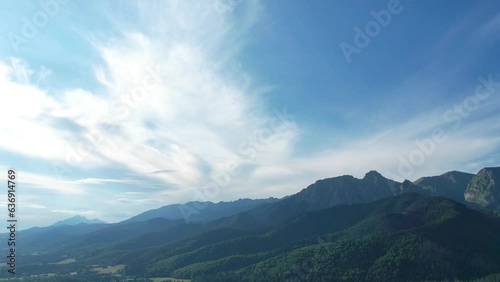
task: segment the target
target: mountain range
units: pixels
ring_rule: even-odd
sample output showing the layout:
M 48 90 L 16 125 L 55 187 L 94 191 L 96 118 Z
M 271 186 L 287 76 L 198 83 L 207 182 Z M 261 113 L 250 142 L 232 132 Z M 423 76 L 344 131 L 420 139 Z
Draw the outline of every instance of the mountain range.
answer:
M 165 206 L 157 209 L 146 211 L 123 222 L 139 222 L 159 217 L 172 220 L 180 219 L 184 219 L 187 221 L 202 221 L 211 220 L 228 216 L 249 210 L 262 204 L 275 202 L 279 200 L 275 198 L 270 198 L 266 199 L 260 199 L 256 200 L 248 199 L 240 199 L 235 201 L 214 203 L 210 202 L 189 202 L 185 204 L 177 204 Z
M 484 168 L 475 175 L 456 171 L 411 181 L 398 182 L 386 178 L 376 171 L 370 171 L 361 179 L 346 175 L 317 181 L 295 194 L 279 199 L 272 198 L 259 200 L 243 199 L 231 202 L 194 202 L 178 205 L 171 205 L 145 212 L 119 223 L 107 224 L 78 217 L 43 228 L 35 228 L 19 232 L 18 236 L 23 243 L 22 250 L 23 271 L 28 279 L 30 275 L 56 273 L 63 279 L 44 277 L 45 281 L 116 281 L 114 279 L 148 279 L 152 277 L 172 277 L 197 281 L 423 281 L 496 279 L 500 277 L 500 193 L 500 168 Z M 119 270 L 105 274 L 96 271 L 96 265 L 101 267 L 114 266 Z M 183 209 L 197 207 L 197 212 L 186 218 Z
M 86 218 L 86 217 L 78 215 L 75 216 L 55 223 L 51 226 L 73 225 L 84 224 L 104 224 L 107 223 L 103 221 L 96 218 L 91 220 Z

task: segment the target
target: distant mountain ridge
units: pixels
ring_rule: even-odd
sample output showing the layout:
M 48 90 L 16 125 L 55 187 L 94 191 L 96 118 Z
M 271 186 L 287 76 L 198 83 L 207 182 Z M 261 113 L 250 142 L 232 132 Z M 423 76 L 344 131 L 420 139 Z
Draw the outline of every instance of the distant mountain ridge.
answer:
M 436 176 L 423 177 L 413 182 L 407 180 L 399 182 L 386 178 L 378 172 L 373 170 L 369 172 L 361 179 L 346 175 L 319 180 L 295 194 L 286 197 L 282 199 L 273 198 L 263 199 L 240 199 L 235 201 L 214 203 L 210 202 L 192 202 L 164 206 L 157 209 L 149 210 L 121 222 L 128 223 L 147 221 L 156 218 L 175 220 L 183 219 L 187 222 L 200 222 L 221 219 L 221 225 L 227 224 L 223 218 L 232 216 L 239 213 L 246 212 L 250 214 L 252 219 L 242 216 L 237 219 L 229 219 L 235 226 L 247 224 L 243 220 L 253 221 L 263 215 L 270 213 L 276 214 L 269 223 L 272 224 L 286 218 L 294 216 L 307 211 L 315 211 L 343 204 L 350 204 L 365 203 L 408 192 L 414 192 L 431 196 L 443 196 L 462 203 L 468 203 L 485 208 L 495 210 L 500 210 L 500 167 L 495 168 L 485 168 L 479 171 L 477 175 L 456 171 L 452 171 Z M 58 222 L 52 226 L 105 223 L 98 219 L 90 220 L 82 216 L 77 216 Z
M 192 221 L 195 222 L 211 220 L 229 216 L 252 209 L 262 204 L 273 203 L 279 200 L 275 198 L 269 198 L 265 199 L 240 199 L 235 201 L 214 203 L 210 202 L 190 202 L 183 204 L 176 204 L 164 206 L 157 209 L 147 211 L 122 222 L 127 223 L 144 221 L 156 218 L 163 218 L 171 220 L 183 219 L 188 222 Z
M 101 242 L 103 238 L 107 238 L 108 242 L 114 240 L 112 234 L 124 239 L 131 239 L 135 236 L 145 236 L 150 246 L 185 236 L 220 228 L 228 228 L 250 231 L 269 227 L 288 219 L 309 212 L 313 212 L 336 206 L 366 203 L 410 192 L 431 196 L 442 196 L 463 203 L 481 206 L 479 203 L 471 202 L 471 198 L 465 199 L 463 195 L 471 179 L 477 177 L 471 174 L 455 171 L 451 171 L 438 176 L 423 177 L 413 182 L 407 180 L 399 182 L 386 178 L 376 171 L 370 171 L 361 179 L 346 175 L 319 180 L 295 194 L 279 199 L 274 198 L 254 200 L 248 199 L 241 199 L 231 202 L 189 202 L 185 204 L 168 205 L 157 209 L 147 211 L 122 222 L 115 224 L 94 227 L 90 224 L 88 229 L 84 226 L 79 227 L 80 223 L 100 223 L 78 216 L 57 223 L 51 227 L 64 228 L 58 231 L 59 236 L 56 241 L 71 241 L 75 234 L 82 236 L 81 243 L 90 242 Z M 43 235 L 52 238 L 53 229 L 35 228 L 26 232 L 30 236 L 26 240 L 30 242 L 29 247 L 35 248 L 38 244 L 36 238 Z M 477 174 L 486 177 L 490 174 L 486 170 Z M 53 239 L 44 239 L 45 246 L 49 246 Z M 64 226 L 73 226 L 78 229 L 69 229 Z M 184 216 L 190 212 L 188 221 Z M 154 225 L 159 224 L 164 227 L 158 228 Z M 140 226 L 141 232 L 134 232 Z M 489 190 L 497 188 L 490 185 Z M 121 227 L 114 225 L 126 225 Z M 136 246 L 145 245 L 141 243 Z
M 62 220 L 57 222 L 52 225 L 53 226 L 71 225 L 86 224 L 106 224 L 106 222 L 96 218 L 94 219 L 87 219 L 86 217 L 78 215 L 75 216 L 64 220 Z
M 248 212 L 254 219 L 264 225 L 272 225 L 284 219 L 293 217 L 305 212 L 317 211 L 339 205 L 366 203 L 393 196 L 397 196 L 405 193 L 412 192 L 430 196 L 442 196 L 463 203 L 477 205 L 487 209 L 500 210 L 500 178 L 497 173 L 500 172 L 500 168 L 482 170 L 477 175 L 456 171 L 450 171 L 438 176 L 423 177 L 413 182 L 407 180 L 399 182 L 386 178 L 377 171 L 369 171 L 361 180 L 350 175 L 346 175 L 319 180 L 295 194 L 284 198 L 280 202 L 260 206 Z M 496 175 L 496 183 L 480 189 L 487 191 L 482 193 L 483 197 L 489 199 L 481 202 L 482 204 L 475 203 L 471 197 L 466 198 L 465 193 L 469 186 L 473 180 L 483 175 L 490 178 Z M 495 173 L 485 173 L 491 170 L 499 171 Z M 268 218 L 267 214 L 274 214 L 272 218 Z M 496 197 L 490 196 L 496 192 Z M 476 195 L 481 192 L 476 191 Z
M 352 176 L 347 175 L 320 180 L 309 186 L 298 193 L 292 196 L 296 202 L 304 201 L 309 204 L 314 204 L 317 210 L 343 204 L 352 204 L 370 202 L 383 198 L 398 195 L 405 191 L 415 190 L 414 186 L 404 186 L 400 183 L 386 178 L 376 171 L 369 171 L 362 179 L 358 179 Z
M 350 204 L 371 202 L 382 198 L 399 195 L 408 192 L 414 192 L 430 196 L 442 196 L 459 202 L 477 205 L 490 210 L 500 210 L 500 167 L 482 168 L 476 175 L 458 171 L 451 171 L 437 176 L 423 177 L 413 182 L 406 180 L 400 183 L 386 178 L 376 171 L 370 171 L 361 180 L 349 175 L 319 180 L 296 194 L 284 199 L 284 201 L 292 201 L 298 204 L 302 202 L 314 206 L 313 211 L 341 204 Z
M 254 218 L 264 225 L 272 225 L 282 220 L 296 216 L 305 212 L 312 212 L 340 205 L 347 205 L 372 202 L 384 198 L 400 195 L 407 192 L 417 192 L 423 194 L 428 194 L 419 186 L 407 180 L 401 183 L 386 178 L 376 171 L 370 171 L 361 179 L 348 175 L 341 176 L 319 180 L 293 195 L 287 197 L 276 203 L 261 206 L 247 212 Z M 273 214 L 271 218 L 266 215 Z

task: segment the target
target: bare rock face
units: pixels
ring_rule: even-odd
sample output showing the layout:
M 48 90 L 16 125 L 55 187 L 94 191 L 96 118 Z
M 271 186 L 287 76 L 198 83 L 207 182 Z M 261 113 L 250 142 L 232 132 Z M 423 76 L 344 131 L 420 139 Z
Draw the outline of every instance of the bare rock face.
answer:
M 492 209 L 500 210 L 500 166 L 495 168 L 485 168 L 479 171 L 477 175 L 472 179 L 466 190 L 464 195 L 467 202 L 473 203 L 481 206 L 485 208 Z

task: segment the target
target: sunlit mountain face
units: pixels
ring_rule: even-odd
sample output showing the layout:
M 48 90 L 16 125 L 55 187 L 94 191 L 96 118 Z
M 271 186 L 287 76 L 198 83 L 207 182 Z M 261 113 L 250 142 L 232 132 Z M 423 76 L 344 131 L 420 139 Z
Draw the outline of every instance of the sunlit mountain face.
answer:
M 499 211 L 500 207 L 500 69 L 500 3 L 494 0 L 441 2 L 404 0 L 336 1 L 191 0 L 127 1 L 122 3 L 55 0 L 30 0 L 0 3 L 0 172 L 3 176 L 3 231 L 0 235 L 0 249 L 4 258 L 0 278 L 18 281 L 260 281 L 498 281 L 500 273 Z

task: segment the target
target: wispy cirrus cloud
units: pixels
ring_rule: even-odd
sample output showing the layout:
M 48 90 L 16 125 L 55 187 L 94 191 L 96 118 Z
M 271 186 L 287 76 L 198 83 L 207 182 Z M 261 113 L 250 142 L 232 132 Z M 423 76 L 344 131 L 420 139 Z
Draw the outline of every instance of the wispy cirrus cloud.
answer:
M 228 159 L 244 162 L 238 148 L 243 138 L 261 127 L 259 120 L 270 118 L 260 97 L 264 88 L 256 88 L 250 75 L 240 69 L 234 57 L 245 44 L 245 34 L 258 19 L 260 6 L 256 0 L 242 4 L 241 15 L 221 14 L 215 10 L 212 3 L 198 2 L 196 9 L 180 1 L 148 4 L 137 2 L 135 6 L 142 30 L 127 29 L 127 23 L 118 17 L 111 19 L 118 33 L 104 39 L 85 31 L 91 47 L 100 56 L 101 62 L 94 65 L 94 74 L 103 91 L 98 93 L 89 89 L 75 88 L 47 90 L 37 84 L 54 71 L 42 66 L 37 72 L 21 59 L 14 58 L 1 64 L 0 84 L 5 91 L 2 99 L 16 109 L 6 112 L 0 118 L 8 118 L 14 122 L 0 126 L 2 136 L 9 136 L 0 143 L 0 148 L 23 155 L 42 159 L 54 166 L 53 175 L 24 172 L 24 182 L 34 189 L 42 189 L 63 195 L 88 195 L 94 185 L 124 184 L 141 186 L 143 180 L 124 180 L 83 176 L 86 170 L 121 167 L 122 172 L 140 175 L 163 184 L 167 190 L 177 189 L 177 195 L 169 194 L 169 201 L 179 201 L 191 198 L 193 193 L 187 188 L 200 187 L 210 180 L 211 172 L 224 166 Z M 140 199 L 114 198 L 102 200 L 126 204 L 132 200 L 147 203 L 152 198 L 165 195 L 161 193 Z M 268 144 L 275 156 L 286 154 L 286 141 L 278 141 L 283 143 Z M 113 125 L 114 131 L 102 131 L 102 124 Z M 285 138 L 294 138 L 293 127 Z

